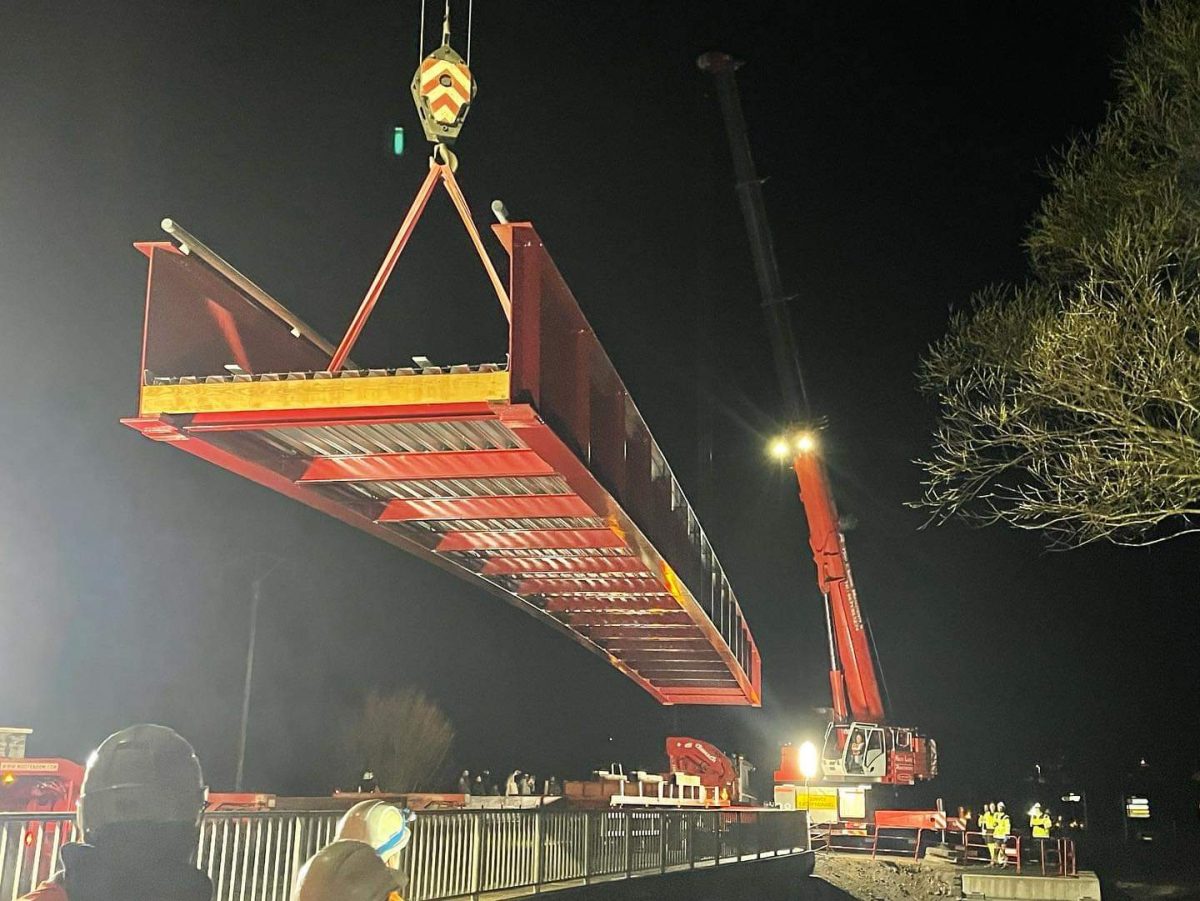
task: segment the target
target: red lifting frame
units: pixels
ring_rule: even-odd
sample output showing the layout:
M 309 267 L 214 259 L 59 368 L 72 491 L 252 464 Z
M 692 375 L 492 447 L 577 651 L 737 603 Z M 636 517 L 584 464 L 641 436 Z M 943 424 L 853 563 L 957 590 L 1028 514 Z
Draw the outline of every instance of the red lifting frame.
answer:
M 755 644 L 727 581 L 656 443 L 531 225 L 519 222 L 494 228 L 511 259 L 507 290 L 492 266 L 451 169 L 433 164 L 341 342 L 333 348 L 196 239 L 183 251 L 164 241 L 136 245 L 150 260 L 139 416 L 123 421 L 145 434 L 290 496 L 478 584 L 598 654 L 662 703 L 760 705 L 761 663 Z M 451 196 L 510 324 L 510 367 L 406 376 L 390 371 L 342 371 L 423 211 L 439 182 Z M 399 448 L 357 452 L 381 435 L 402 439 L 409 429 L 430 427 L 462 438 L 465 449 Z

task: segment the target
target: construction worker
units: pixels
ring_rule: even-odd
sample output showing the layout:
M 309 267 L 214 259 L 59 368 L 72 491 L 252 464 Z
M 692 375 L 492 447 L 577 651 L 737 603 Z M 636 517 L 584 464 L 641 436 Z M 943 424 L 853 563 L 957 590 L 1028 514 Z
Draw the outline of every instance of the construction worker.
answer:
M 291 901 L 402 901 L 401 889 L 395 873 L 364 843 L 350 840 L 337 840 L 318 852 L 306 862 L 299 874 Z
M 983 803 L 978 819 L 978 826 L 987 847 L 989 865 L 994 864 L 996 856 L 993 832 L 995 825 L 995 802 Z
M 52 880 L 25 897 L 29 901 L 162 901 L 212 901 L 213 886 L 209 878 L 194 866 L 205 794 L 201 767 L 190 744 L 170 728 L 145 724 L 129 727 L 107 738 L 89 758 L 77 804 L 77 824 L 84 842 L 67 844 L 62 849 L 62 869 Z
M 993 831 L 996 848 L 995 864 L 1002 868 L 1007 866 L 1006 842 L 1011 833 L 1011 822 L 1003 802 L 997 802 Z
M 411 825 L 415 818 L 411 811 L 399 808 L 384 801 L 366 800 L 356 804 L 347 811 L 338 822 L 334 838 L 358 841 L 370 845 L 390 869 L 395 869 L 399 867 L 401 853 L 411 840 L 412 832 Z
M 1029 822 L 1032 838 L 1049 838 L 1052 825 L 1051 819 L 1047 812 L 1044 812 L 1039 802 L 1035 803 L 1030 812 Z

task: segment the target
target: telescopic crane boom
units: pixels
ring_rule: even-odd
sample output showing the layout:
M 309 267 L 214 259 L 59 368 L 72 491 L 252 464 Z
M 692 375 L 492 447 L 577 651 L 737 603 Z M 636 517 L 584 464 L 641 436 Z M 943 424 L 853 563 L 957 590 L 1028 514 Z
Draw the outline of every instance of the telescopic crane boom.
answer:
M 733 160 L 738 199 L 749 236 L 757 280 L 769 327 L 773 359 L 787 408 L 789 428 L 771 449 L 779 459 L 791 459 L 807 520 L 818 585 L 824 597 L 830 653 L 830 681 L 833 717 L 826 734 L 821 763 L 827 781 L 909 784 L 936 776 L 936 744 L 913 728 L 888 726 L 878 672 L 855 587 L 833 495 L 815 434 L 802 423 L 812 419 L 787 305 L 791 298 L 783 290 L 760 179 L 755 168 L 735 76 L 738 64 L 726 54 L 714 52 L 699 57 L 698 66 L 713 76 Z M 796 749 L 787 746 L 776 781 L 800 780 Z

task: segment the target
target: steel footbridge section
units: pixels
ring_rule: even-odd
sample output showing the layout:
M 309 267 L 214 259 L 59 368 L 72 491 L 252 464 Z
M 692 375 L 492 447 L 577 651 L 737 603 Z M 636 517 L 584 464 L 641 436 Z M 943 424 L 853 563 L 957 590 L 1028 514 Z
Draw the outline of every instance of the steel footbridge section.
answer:
M 492 279 L 510 318 L 509 360 L 423 368 L 361 368 L 312 329 L 202 243 L 168 221 L 163 225 L 178 240 L 136 244 L 149 260 L 138 415 L 122 421 L 136 430 L 309 505 L 482 586 L 604 658 L 663 704 L 760 705 L 760 659 L 750 629 L 708 540 L 655 440 L 533 227 L 523 222 L 494 227 L 510 259 L 507 288 Z

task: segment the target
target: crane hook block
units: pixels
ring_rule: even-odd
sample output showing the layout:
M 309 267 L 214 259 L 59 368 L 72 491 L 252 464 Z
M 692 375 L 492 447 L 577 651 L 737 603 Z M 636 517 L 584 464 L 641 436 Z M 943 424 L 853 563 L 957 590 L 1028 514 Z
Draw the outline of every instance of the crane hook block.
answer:
M 451 146 L 457 139 L 477 90 L 477 84 L 463 58 L 445 42 L 423 60 L 412 81 L 412 93 L 426 138 L 436 144 Z

